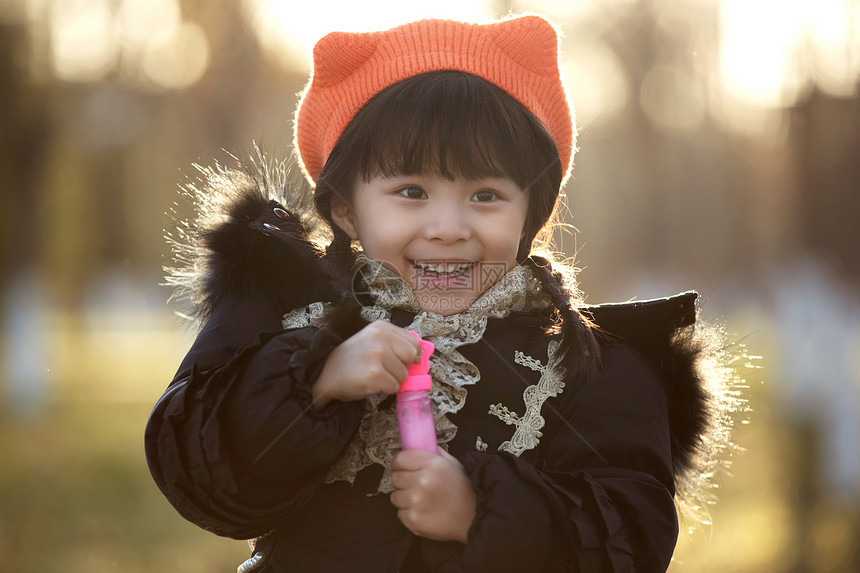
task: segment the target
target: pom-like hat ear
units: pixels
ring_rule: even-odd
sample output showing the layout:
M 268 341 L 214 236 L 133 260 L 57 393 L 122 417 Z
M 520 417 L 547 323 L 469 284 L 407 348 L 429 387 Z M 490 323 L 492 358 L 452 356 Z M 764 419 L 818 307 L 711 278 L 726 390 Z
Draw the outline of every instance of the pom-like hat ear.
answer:
M 489 27 L 489 31 L 498 47 L 512 60 L 527 70 L 538 75 L 557 75 L 558 41 L 558 35 L 554 27 L 541 17 L 535 16 L 525 16 L 515 19 L 503 20 Z
M 305 174 L 315 182 L 337 140 L 358 111 L 375 95 L 387 87 L 404 79 L 427 72 L 441 70 L 456 70 L 476 75 L 504 90 L 530 111 L 544 124 L 556 143 L 565 177 L 568 175 L 573 156 L 575 138 L 573 116 L 563 85 L 559 65 L 559 33 L 549 21 L 537 15 L 525 15 L 487 24 L 474 24 L 445 20 L 421 20 L 380 32 L 358 33 L 334 32 L 324 37 L 315 45 L 313 74 L 302 95 L 295 121 L 295 142 Z
M 378 37 L 372 35 L 342 32 L 334 32 L 327 35 L 317 42 L 314 48 L 314 64 L 312 83 L 319 88 L 327 88 L 334 87 L 343 82 L 372 56 L 377 47 Z M 339 54 L 331 58 L 330 54 Z

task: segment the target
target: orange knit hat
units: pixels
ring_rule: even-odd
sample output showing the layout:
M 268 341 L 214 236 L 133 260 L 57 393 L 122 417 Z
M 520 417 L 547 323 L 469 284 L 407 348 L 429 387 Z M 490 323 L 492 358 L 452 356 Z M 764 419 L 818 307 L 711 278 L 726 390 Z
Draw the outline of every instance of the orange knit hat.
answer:
M 295 142 L 305 174 L 315 182 L 340 135 L 359 110 L 376 94 L 388 86 L 410 77 L 430 71 L 455 70 L 474 74 L 506 91 L 544 123 L 556 143 L 566 178 L 573 156 L 575 137 L 572 110 L 565 94 L 559 67 L 559 33 L 549 21 L 537 15 L 526 15 L 483 25 L 446 20 L 421 20 L 379 32 L 359 33 L 333 32 L 320 39 L 314 47 L 312 77 L 301 97 L 295 120 Z

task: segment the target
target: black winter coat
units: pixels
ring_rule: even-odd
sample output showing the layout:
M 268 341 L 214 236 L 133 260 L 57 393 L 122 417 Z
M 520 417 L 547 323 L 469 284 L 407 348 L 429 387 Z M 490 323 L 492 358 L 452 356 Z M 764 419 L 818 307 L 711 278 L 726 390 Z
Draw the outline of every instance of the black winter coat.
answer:
M 515 350 L 546 363 L 549 337 L 540 313 L 515 313 L 503 319 L 490 319 L 482 342 L 459 349 L 481 371 L 481 382 L 470 388 L 465 407 L 450 417 L 458 432 L 447 448 L 465 467 L 477 494 L 477 513 L 466 544 L 437 542 L 414 536 L 399 521 L 387 494 L 374 494 L 382 471 L 375 465 L 360 472 L 354 485 L 341 481 L 323 484 L 325 475 L 351 441 L 363 414 L 363 402 L 333 402 L 318 412 L 311 405 L 311 387 L 330 353 L 346 334 L 313 327 L 283 330 L 280 317 L 295 306 L 332 295 L 327 286 L 311 277 L 298 295 L 288 289 L 297 278 L 276 273 L 253 277 L 236 276 L 283 263 L 295 234 L 277 205 L 252 194 L 234 204 L 229 222 L 206 236 L 213 255 L 208 320 L 168 388 L 153 410 L 145 435 L 147 460 L 156 483 L 181 515 L 215 534 L 242 539 L 268 534 L 256 544 L 262 555 L 259 571 L 523 572 L 556 571 L 665 571 L 672 556 L 679 526 L 674 503 L 675 481 L 686 472 L 707 417 L 706 396 L 694 368 L 697 348 L 677 341 L 695 322 L 695 292 L 653 301 L 583 308 L 602 330 L 603 368 L 591 379 L 568 377 L 562 393 L 545 401 L 540 412 L 545 420 L 538 446 L 515 456 L 497 449 L 514 431 L 503 420 L 488 413 L 489 405 L 502 403 L 515 413 L 525 411 L 524 389 L 537 383 L 539 373 L 511 362 Z M 407 311 L 394 310 L 391 321 L 405 327 L 413 318 Z

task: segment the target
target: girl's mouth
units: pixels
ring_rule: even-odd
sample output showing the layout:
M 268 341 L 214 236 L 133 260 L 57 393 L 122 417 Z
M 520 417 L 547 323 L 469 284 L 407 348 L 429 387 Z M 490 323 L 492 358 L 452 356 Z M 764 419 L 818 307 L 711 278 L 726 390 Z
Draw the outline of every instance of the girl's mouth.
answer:
M 447 278 L 454 278 L 466 274 L 475 266 L 476 262 L 463 262 L 459 263 L 439 261 L 434 263 L 419 261 L 411 261 L 413 267 L 430 277 Z

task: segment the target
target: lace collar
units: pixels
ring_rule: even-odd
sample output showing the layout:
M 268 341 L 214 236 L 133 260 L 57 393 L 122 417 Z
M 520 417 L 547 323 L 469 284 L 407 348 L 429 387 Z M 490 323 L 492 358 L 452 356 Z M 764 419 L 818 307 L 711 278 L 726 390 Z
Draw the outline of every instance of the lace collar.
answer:
M 489 318 L 504 318 L 512 312 L 543 308 L 550 304 L 549 297 L 543 292 L 541 283 L 532 270 L 523 266 L 514 267 L 461 313 L 447 316 L 421 310 L 408 283 L 377 261 L 359 254 L 354 271 L 360 274 L 367 289 L 365 293 L 373 303 L 362 308 L 361 315 L 365 320 L 391 320 L 391 310 L 396 308 L 416 313 L 408 329 L 433 342 L 437 348 L 430 360 L 430 372 L 434 383 L 429 395 L 433 405 L 438 441 L 442 444 L 449 442 L 456 434 L 456 427 L 446 415 L 459 411 L 465 403 L 468 387 L 480 381 L 480 371 L 457 350 L 461 346 L 478 342 L 484 335 Z M 391 492 L 390 467 L 393 456 L 400 449 L 399 432 L 394 408 L 379 409 L 386 396 L 372 396 L 366 400 L 365 412 L 357 434 L 344 455 L 329 472 L 326 481 L 346 480 L 353 484 L 357 472 L 373 464 L 379 464 L 385 469 L 377 491 L 384 493 Z
M 360 275 L 367 290 L 363 294 L 368 295 L 374 304 L 365 307 L 365 314 L 382 313 L 381 318 L 389 318 L 391 310 L 396 308 L 416 313 L 416 325 L 426 325 L 428 337 L 463 331 L 471 322 L 485 325 L 488 318 L 503 318 L 514 312 L 546 307 L 550 299 L 542 293 L 542 285 L 531 269 L 518 265 L 508 272 L 464 310 L 456 314 L 444 316 L 431 311 L 422 310 L 409 284 L 397 274 L 377 261 L 359 254 L 352 272 Z M 426 333 L 414 329 L 424 338 Z

